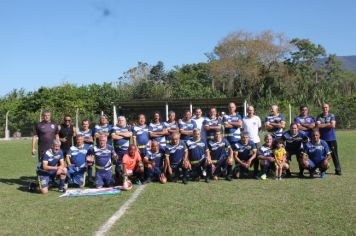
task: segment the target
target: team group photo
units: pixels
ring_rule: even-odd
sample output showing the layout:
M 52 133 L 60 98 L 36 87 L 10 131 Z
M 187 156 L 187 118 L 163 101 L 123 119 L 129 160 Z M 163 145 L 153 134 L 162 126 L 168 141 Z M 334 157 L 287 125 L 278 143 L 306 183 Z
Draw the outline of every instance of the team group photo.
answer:
M 247 1 L 235 0 L 216 1 L 159 0 L 145 1 L 131 0 L 25 1 L 0 1 L 0 235 L 93 235 L 98 236 L 121 235 L 255 235 L 356 235 L 356 30 L 356 0 Z

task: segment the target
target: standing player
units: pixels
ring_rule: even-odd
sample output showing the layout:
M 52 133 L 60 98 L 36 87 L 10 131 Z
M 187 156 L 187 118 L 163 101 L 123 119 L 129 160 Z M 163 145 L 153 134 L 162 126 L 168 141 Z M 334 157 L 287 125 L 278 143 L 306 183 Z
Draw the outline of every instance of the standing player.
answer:
M 170 111 L 168 115 L 168 121 L 163 123 L 168 132 L 168 135 L 166 137 L 166 142 L 169 143 L 170 143 L 171 139 L 172 139 L 172 135 L 175 133 L 179 133 L 179 129 L 178 122 L 174 119 L 176 119 L 176 115 L 174 111 Z
M 197 125 L 195 121 L 191 119 L 191 112 L 188 110 L 187 109 L 184 113 L 184 118 L 180 120 L 179 121 L 179 128 L 181 136 L 181 140 L 185 141 L 192 140 L 193 138 L 193 130 L 197 128 Z
M 281 139 L 283 133 L 283 129 L 284 129 L 286 124 L 285 119 L 283 115 L 279 114 L 278 106 L 276 105 L 272 105 L 271 108 L 271 114 L 265 117 L 265 126 L 266 130 L 272 134 L 272 136 L 274 139 L 275 140 Z
M 94 133 L 92 129 L 90 129 L 90 124 L 88 119 L 83 119 L 82 122 L 81 129 L 77 131 L 77 136 L 82 136 L 83 138 L 84 144 L 89 145 L 94 145 L 94 138 L 93 140 Z M 88 180 L 89 182 L 94 183 L 93 172 L 92 166 L 90 165 L 91 166 L 87 166 Z
M 119 181 L 118 177 L 122 176 L 121 169 L 122 159 L 124 155 L 128 152 L 128 148 L 130 143 L 130 138 L 132 137 L 132 133 L 130 128 L 127 124 L 126 119 L 123 115 L 118 117 L 118 122 L 117 126 L 113 127 L 112 130 L 111 136 L 113 140 L 114 146 L 115 151 L 118 157 L 118 160 L 114 163 L 115 165 L 115 173 L 117 183 Z
M 290 130 L 283 133 L 282 138 L 286 145 L 285 148 L 287 152 L 287 156 L 288 164 L 291 160 L 292 155 L 295 155 L 298 162 L 299 168 L 299 177 L 302 178 L 304 177 L 303 171 L 303 167 L 301 165 L 300 161 L 301 155 L 301 151 L 302 143 L 304 143 L 308 142 L 308 137 L 303 131 L 299 131 L 298 128 L 297 124 L 293 123 L 290 126 Z M 291 176 L 290 170 L 288 168 L 287 171 L 287 177 Z
M 100 119 L 100 124 L 95 125 L 94 132 L 94 136 L 96 140 L 96 146 L 99 142 L 99 137 L 104 135 L 105 136 L 107 137 L 107 144 L 111 145 L 112 143 L 111 137 L 110 135 L 112 127 L 110 124 L 108 124 L 107 116 L 106 115 L 102 115 Z
M 193 140 L 189 140 L 186 142 L 189 153 L 189 160 L 191 167 L 191 172 L 193 180 L 198 181 L 200 180 L 200 176 L 203 175 L 205 179 L 206 182 L 209 182 L 209 179 L 206 170 L 208 164 L 211 165 L 210 155 L 209 154 L 209 150 L 205 142 L 201 140 L 201 134 L 200 130 L 196 129 L 193 132 Z
M 81 123 L 82 123 L 81 127 L 82 128 L 78 130 L 77 134 L 82 136 L 84 140 L 84 143 L 87 144 L 91 145 L 95 143 L 94 142 L 93 138 L 94 134 L 92 129 L 90 129 L 90 124 L 88 119 L 83 119 Z
M 201 139 L 204 141 L 206 141 L 206 133 L 203 125 L 205 121 L 207 118 L 202 116 L 203 114 L 202 109 L 200 108 L 196 108 L 195 110 L 195 114 L 192 118 L 192 120 L 194 120 L 197 126 L 197 130 L 198 128 L 201 134 Z
M 64 155 L 65 157 L 67 153 L 67 152 L 72 145 L 73 147 L 74 143 L 75 129 L 71 123 L 71 117 L 68 113 L 64 118 L 64 123 L 62 123 L 59 127 L 59 139 L 61 142 L 61 149 Z
M 315 172 L 316 168 L 320 168 L 320 178 L 325 178 L 326 175 L 326 171 L 329 167 L 329 161 L 331 158 L 330 151 L 329 147 L 325 141 L 320 139 L 320 135 L 319 131 L 314 131 L 312 134 L 312 140 L 304 145 L 303 151 L 303 158 L 302 163 L 304 168 L 309 170 L 310 172 L 310 176 L 313 177 Z
M 183 183 L 186 184 L 188 183 L 188 169 L 190 169 L 190 164 L 188 158 L 188 150 L 184 141 L 180 140 L 179 136 L 180 135 L 176 133 L 172 135 L 172 138 L 171 143 L 166 146 L 165 151 L 165 168 L 164 166 L 165 174 L 169 181 L 177 181 L 181 174 L 182 171 L 183 173 Z
M 329 105 L 325 103 L 322 106 L 323 113 L 316 117 L 316 125 L 319 130 L 321 138 L 322 139 L 326 141 L 328 145 L 331 150 L 331 154 L 335 168 L 335 174 L 338 175 L 342 175 L 340 162 L 339 161 L 337 146 L 336 136 L 335 132 L 336 122 L 335 115 L 329 113 Z
M 206 132 L 207 141 L 212 140 L 214 140 L 215 133 L 218 131 L 221 131 L 222 127 L 222 123 L 218 116 L 217 110 L 216 107 L 211 107 L 209 113 L 210 117 L 204 121 L 203 125 Z
M 65 188 L 64 187 L 67 170 L 64 164 L 63 153 L 60 148 L 61 143 L 57 140 L 52 140 L 52 147 L 43 153 L 39 162 L 38 161 L 37 174 L 38 182 L 38 186 L 33 183 L 30 184 L 29 189 L 31 192 L 35 191 L 39 192 L 43 194 L 48 194 L 48 189 L 52 182 L 54 178 L 58 176 L 60 180 L 59 184 L 58 191 L 65 192 Z
M 226 138 L 229 142 L 232 147 L 241 139 L 241 133 L 240 129 L 242 125 L 242 122 L 241 117 L 236 111 L 236 105 L 234 102 L 230 102 L 228 105 L 229 114 L 228 115 L 224 115 L 223 120 L 225 132 L 225 136 Z
M 151 139 L 160 143 L 160 148 L 165 148 L 166 144 L 166 140 L 165 136 L 168 135 L 168 132 L 166 128 L 162 122 L 160 122 L 160 116 L 159 112 L 155 112 L 154 115 L 154 120 L 153 122 L 149 124 L 149 131 L 150 137 Z
M 294 119 L 294 123 L 296 123 L 298 127 L 298 129 L 306 133 L 306 134 L 310 139 L 314 126 L 315 128 L 315 122 L 314 118 L 308 115 L 308 107 L 304 105 L 302 106 L 300 106 L 300 115 L 298 116 Z
M 240 178 L 241 174 L 245 176 L 248 176 L 248 172 L 249 168 L 253 162 L 253 161 L 256 157 L 257 149 L 255 145 L 255 143 L 250 140 L 249 139 L 249 135 L 247 132 L 243 132 L 241 136 L 241 140 L 236 143 L 232 146 L 232 148 L 234 152 L 235 166 L 236 178 Z
M 51 148 L 54 139 L 59 140 L 58 131 L 58 127 L 56 123 L 52 121 L 51 120 L 51 112 L 48 110 L 46 110 L 42 112 L 42 121 L 38 123 L 34 126 L 32 140 L 32 155 L 34 156 L 36 152 L 35 145 L 38 137 L 38 159 L 39 161 L 44 152 Z
M 114 150 L 111 146 L 107 144 L 107 135 L 98 136 L 99 142 L 97 146 L 93 146 L 88 150 L 87 155 L 87 159 L 88 165 L 92 165 L 95 161 L 96 174 L 95 183 L 97 188 L 108 187 L 112 186 L 113 183 L 112 178 L 112 159 L 117 161 L 118 157 Z
M 259 134 L 260 129 L 261 131 L 261 121 L 259 117 L 254 114 L 254 107 L 252 106 L 248 106 L 247 109 L 247 116 L 244 117 L 242 122 L 244 122 L 242 126 L 244 131 L 248 132 L 250 140 L 255 143 L 257 149 L 260 141 Z M 253 162 L 254 170 L 254 177 L 258 179 L 258 175 L 259 159 L 255 158 Z
M 233 156 L 233 152 L 229 143 L 225 138 L 224 140 L 222 134 L 221 130 L 217 130 L 214 135 L 214 140 L 209 140 L 208 145 L 210 152 L 211 161 L 211 165 L 208 165 L 208 177 L 212 178 L 216 181 L 221 174 L 222 169 L 226 170 L 226 180 L 230 181 L 232 180 L 231 176 L 232 172 Z
M 147 151 L 146 155 L 143 160 L 145 167 L 145 173 L 146 179 L 145 183 L 148 183 L 152 181 L 157 181 L 159 180 L 162 184 L 166 183 L 166 179 L 165 177 L 163 168 L 164 166 L 163 161 L 164 163 L 164 150 L 160 149 L 159 147 L 159 143 L 155 141 L 152 141 L 150 150 Z
M 92 147 L 90 144 L 85 144 L 84 141 L 84 137 L 81 135 L 77 135 L 76 140 L 77 138 L 77 142 L 76 146 L 74 146 L 70 147 L 66 156 L 67 168 L 67 176 L 69 184 L 73 184 L 77 185 L 82 188 L 85 186 L 85 174 L 87 167 L 86 162 L 86 158 L 88 150 Z
M 144 114 L 139 114 L 138 117 L 138 124 L 133 126 L 132 125 L 132 130 L 133 144 L 135 144 L 138 148 L 142 159 L 143 158 L 146 156 L 147 150 L 148 149 L 149 149 L 150 140 L 149 133 L 149 128 L 147 124 L 146 123 L 146 119 Z

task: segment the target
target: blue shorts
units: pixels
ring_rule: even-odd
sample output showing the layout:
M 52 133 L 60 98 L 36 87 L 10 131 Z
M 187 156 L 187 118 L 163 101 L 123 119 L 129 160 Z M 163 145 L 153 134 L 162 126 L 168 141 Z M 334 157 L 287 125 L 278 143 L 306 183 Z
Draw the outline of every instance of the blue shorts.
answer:
M 310 159 L 308 159 L 308 161 L 309 169 L 320 168 L 322 163 L 323 163 L 323 160 L 325 159 L 320 160 L 317 162 Z
M 47 188 L 51 185 L 52 181 L 56 176 L 57 174 L 57 170 L 53 170 L 46 172 L 46 173 L 42 171 L 37 171 L 38 177 L 37 175 L 38 185 L 41 190 L 42 189 Z
M 119 165 L 123 164 L 122 163 L 122 159 L 124 155 L 124 154 L 128 153 L 128 150 L 121 150 L 115 149 L 116 154 L 118 155 L 118 159 L 117 161 L 113 160 L 113 164 L 116 165 L 118 164 Z
M 96 173 L 95 184 L 96 182 L 96 187 L 101 187 L 105 186 L 108 187 L 112 186 L 113 181 L 112 180 L 112 174 L 111 170 L 97 170 Z
M 67 176 L 70 184 L 75 184 L 80 186 L 84 186 L 85 184 L 85 169 L 78 169 L 78 167 L 70 166 L 68 167 L 67 168 Z
M 146 168 L 147 172 L 146 170 L 146 175 L 147 175 L 153 179 L 151 180 L 159 180 L 160 176 L 162 172 L 162 168 L 160 167 L 154 167 L 152 168 Z

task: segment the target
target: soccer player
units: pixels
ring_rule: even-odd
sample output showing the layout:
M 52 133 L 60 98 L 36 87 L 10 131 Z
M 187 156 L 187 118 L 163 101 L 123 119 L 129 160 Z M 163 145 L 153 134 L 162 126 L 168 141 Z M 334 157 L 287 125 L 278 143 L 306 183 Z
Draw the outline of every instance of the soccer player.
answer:
M 224 114 L 223 120 L 225 132 L 225 136 L 226 138 L 229 142 L 232 147 L 241 139 L 241 133 L 240 129 L 242 125 L 242 121 L 241 117 L 236 111 L 236 105 L 234 102 L 230 102 L 228 105 L 229 114 L 225 115 Z
M 147 151 L 145 156 L 143 160 L 145 166 L 145 170 L 146 180 L 144 183 L 148 183 L 152 181 L 159 181 L 163 184 L 166 183 L 166 178 L 163 172 L 164 172 L 164 163 L 163 165 L 164 159 L 164 150 L 160 149 L 159 144 L 157 141 L 152 141 L 150 150 Z
M 48 110 L 46 110 L 42 112 L 42 121 L 38 123 L 34 126 L 32 140 L 32 155 L 34 156 L 36 152 L 35 145 L 38 137 L 38 161 L 41 158 L 44 152 L 51 148 L 54 139 L 59 140 L 58 132 L 59 132 L 57 124 L 55 122 L 51 121 L 51 112 Z
M 135 144 L 138 148 L 142 159 L 143 158 L 146 156 L 147 150 L 149 147 L 150 143 L 149 128 L 147 124 L 146 123 L 146 118 L 144 114 L 139 114 L 138 118 L 138 122 L 137 125 L 132 126 L 132 130 L 133 144 Z
M 64 189 L 66 175 L 67 171 L 66 167 L 64 165 L 63 153 L 60 148 L 61 143 L 57 140 L 52 140 L 52 147 L 42 154 L 42 157 L 38 163 L 37 172 L 38 184 L 37 188 L 35 183 L 31 183 L 29 187 L 30 191 L 35 191 L 39 192 L 43 194 L 47 194 L 49 186 L 50 186 L 53 179 L 58 176 L 60 180 L 58 188 L 58 191 L 65 192 L 65 187 Z
M 316 119 L 316 126 L 319 130 L 321 138 L 322 139 L 327 142 L 328 145 L 331 150 L 331 154 L 332 158 L 335 168 L 335 174 L 338 175 L 342 175 L 341 166 L 339 160 L 337 147 L 337 143 L 335 131 L 336 123 L 335 115 L 329 113 L 329 106 L 326 102 L 322 105 L 322 109 L 323 111 Z
M 122 170 L 123 175 L 122 177 L 124 183 L 128 178 L 132 179 L 135 179 L 137 184 L 142 184 L 143 180 L 144 170 L 144 166 L 140 155 L 136 146 L 137 145 L 131 144 L 128 148 L 128 153 L 124 154 L 122 161 L 122 165 L 123 171 Z
M 87 167 L 86 162 L 86 158 L 88 150 L 92 147 L 90 144 L 85 144 L 84 141 L 84 137 L 78 134 L 76 138 L 77 142 L 76 146 L 72 146 L 68 151 L 66 156 L 67 168 L 67 176 L 69 184 L 73 184 L 77 185 L 82 188 L 85 186 L 85 174 Z
M 181 136 L 181 140 L 185 141 L 192 140 L 193 138 L 193 130 L 197 128 L 197 125 L 195 121 L 191 119 L 191 112 L 188 110 L 187 109 L 184 113 L 184 118 L 179 120 L 179 129 Z
M 211 165 L 210 155 L 209 154 L 209 150 L 206 144 L 201 138 L 201 133 L 199 129 L 194 129 L 193 134 L 193 139 L 186 142 L 188 150 L 189 156 L 189 160 L 191 167 L 192 180 L 198 181 L 200 180 L 200 176 L 203 175 L 205 179 L 205 182 L 209 182 L 209 180 L 208 176 L 206 172 L 207 165 L 209 164 Z
M 302 153 L 303 153 L 303 158 L 302 163 L 304 168 L 309 170 L 310 172 L 310 177 L 314 177 L 315 170 L 318 168 L 320 169 L 320 178 L 325 178 L 326 174 L 326 171 L 329 167 L 329 161 L 331 158 L 330 152 L 331 154 L 331 152 L 328 145 L 325 141 L 320 139 L 320 135 L 319 131 L 313 131 L 312 136 L 312 140 L 304 145 Z
M 100 124 L 95 125 L 94 130 L 94 136 L 96 140 L 96 145 L 98 145 L 99 141 L 99 137 L 104 135 L 105 136 L 107 137 L 107 144 L 111 145 L 112 144 L 111 133 L 112 126 L 109 124 L 108 123 L 107 117 L 106 115 L 102 115 L 100 118 Z
M 298 162 L 299 168 L 299 177 L 302 178 L 304 177 L 303 171 L 303 167 L 302 167 L 300 162 L 301 154 L 301 149 L 303 141 L 304 143 L 308 142 L 308 138 L 307 134 L 300 130 L 298 130 L 298 126 L 295 122 L 290 125 L 290 130 L 283 133 L 282 138 L 286 145 L 285 147 L 287 154 L 287 158 L 288 164 L 291 160 L 292 155 L 295 155 Z M 288 168 L 286 173 L 288 177 L 291 176 L 290 170 Z
M 93 146 L 88 150 L 87 155 L 87 161 L 88 165 L 92 165 L 95 163 L 96 172 L 95 183 L 97 188 L 108 187 L 112 186 L 113 183 L 112 178 L 112 158 L 117 162 L 118 157 L 115 151 L 111 145 L 107 144 L 107 135 L 98 136 L 99 142 L 97 146 Z
M 311 136 L 313 129 L 315 126 L 315 119 L 311 116 L 308 115 L 308 107 L 304 105 L 300 106 L 300 115 L 296 117 L 295 116 L 294 123 L 298 124 L 297 125 L 299 130 L 305 132 L 308 137 L 311 138 Z
M 74 138 L 76 131 L 74 127 L 71 123 L 71 117 L 68 113 L 64 118 L 64 122 L 60 125 L 59 126 L 59 139 L 61 142 L 61 149 L 63 153 L 64 156 L 66 156 L 67 152 L 68 151 L 70 147 L 74 145 Z
M 94 145 L 94 138 L 93 140 L 94 133 L 92 129 L 90 129 L 90 124 L 88 119 L 83 119 L 81 123 L 82 125 L 80 126 L 82 126 L 80 130 L 77 130 L 77 136 L 82 136 L 84 144 L 89 145 Z M 90 166 L 87 166 L 88 180 L 89 182 L 94 183 L 93 172 L 93 170 L 92 165 L 88 165 Z
M 169 181 L 177 181 L 181 174 L 182 171 L 183 173 L 183 183 L 186 184 L 188 183 L 188 169 L 190 169 L 190 165 L 188 157 L 188 150 L 184 141 L 180 140 L 179 134 L 175 133 L 172 137 L 171 143 L 166 145 L 165 152 L 165 168 L 164 166 L 165 174 Z
M 204 121 L 203 125 L 206 133 L 207 141 L 212 140 L 214 140 L 215 133 L 218 131 L 221 131 L 222 127 L 222 123 L 218 116 L 217 110 L 216 107 L 211 107 L 209 113 L 209 118 Z
M 97 146 L 99 142 L 99 137 L 104 135 L 105 136 L 107 137 L 107 144 L 111 145 L 112 144 L 111 133 L 112 126 L 108 123 L 108 119 L 106 115 L 102 115 L 100 118 L 100 123 L 94 126 L 94 132 L 95 142 Z
M 273 163 L 274 163 L 273 146 L 273 138 L 271 134 L 267 134 L 264 138 L 265 143 L 258 149 L 257 157 L 258 157 L 260 165 L 262 172 L 261 179 L 264 180 L 267 178 L 267 175 L 272 168 L 274 168 Z
M 259 134 L 260 129 L 261 131 L 261 121 L 259 117 L 254 114 L 255 111 L 253 106 L 248 106 L 247 109 L 247 114 L 248 115 L 243 118 L 242 123 L 243 130 L 249 133 L 249 139 L 253 142 L 255 143 L 257 149 L 260 141 Z M 259 159 L 255 158 L 253 162 L 254 172 L 254 176 L 257 180 L 258 179 L 258 175 Z
M 151 139 L 160 143 L 160 148 L 164 148 L 166 145 L 166 140 L 165 136 L 169 134 L 168 133 L 167 129 L 161 121 L 160 123 L 160 116 L 159 112 L 155 112 L 154 115 L 153 120 L 154 120 L 153 122 L 149 124 L 149 131 L 150 137 Z
M 129 143 L 130 145 L 130 139 L 132 136 L 131 128 L 127 125 L 126 119 L 123 115 L 118 117 L 118 122 L 117 126 L 113 127 L 112 130 L 111 136 L 113 140 L 114 146 L 115 151 L 118 157 L 117 161 L 115 162 L 114 163 L 115 167 L 115 171 L 116 181 L 118 183 L 120 179 L 118 178 L 123 175 L 122 174 L 122 168 L 121 163 L 122 165 L 122 159 L 125 154 L 128 153 Z
M 226 180 L 230 181 L 232 180 L 231 176 L 232 172 L 233 156 L 233 152 L 231 147 L 229 143 L 226 139 L 223 138 L 221 130 L 216 130 L 216 131 L 214 135 L 214 140 L 212 140 L 208 141 L 208 145 L 210 152 L 211 161 L 211 165 L 208 165 L 208 177 L 217 180 L 220 175 L 221 177 L 221 169 L 226 170 L 226 177 L 225 175 Z
M 196 107 L 194 117 L 193 115 L 192 120 L 194 120 L 197 126 L 197 128 L 201 133 L 201 139 L 204 141 L 206 141 L 206 133 L 203 124 L 206 119 L 207 121 L 207 118 L 205 117 L 203 117 L 203 113 L 201 108 L 197 108 Z
M 81 129 L 78 130 L 77 134 L 83 136 L 84 142 L 85 144 L 89 144 L 90 145 L 94 144 L 94 142 L 93 138 L 94 134 L 92 129 L 90 129 L 90 124 L 88 119 L 83 119 L 81 123 Z
M 170 143 L 171 139 L 172 139 L 172 135 L 175 133 L 179 133 L 179 129 L 178 122 L 176 120 L 176 115 L 174 111 L 170 111 L 168 115 L 168 121 L 166 122 L 164 122 L 164 126 L 165 126 L 168 132 L 168 135 L 166 135 L 166 142 L 169 143 Z
M 250 140 L 249 139 L 249 135 L 247 132 L 243 132 L 241 136 L 241 140 L 240 140 L 232 146 L 232 148 L 234 152 L 234 158 L 236 167 L 235 168 L 236 178 L 240 178 L 242 174 L 244 176 L 248 176 L 248 172 L 249 168 L 253 162 L 253 161 L 256 157 L 257 149 L 255 145 L 255 143 Z
M 281 139 L 283 133 L 283 129 L 284 129 L 286 124 L 285 119 L 283 115 L 279 114 L 278 106 L 276 105 L 272 105 L 271 108 L 271 114 L 265 117 L 265 126 L 266 130 L 272 134 L 272 136 L 274 139 L 275 140 Z

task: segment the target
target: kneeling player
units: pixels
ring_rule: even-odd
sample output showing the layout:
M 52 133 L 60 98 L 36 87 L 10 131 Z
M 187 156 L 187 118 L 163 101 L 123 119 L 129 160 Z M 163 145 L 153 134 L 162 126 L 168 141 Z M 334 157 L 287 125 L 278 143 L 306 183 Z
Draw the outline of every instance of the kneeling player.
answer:
M 248 176 L 248 171 L 251 164 L 256 157 L 256 154 L 257 150 L 254 142 L 250 141 L 248 132 L 243 132 L 241 136 L 241 140 L 240 140 L 232 146 L 234 153 L 235 165 L 236 163 L 235 172 L 236 174 L 235 177 L 240 179 L 241 175 Z
M 95 179 L 95 183 L 97 188 L 107 187 L 111 187 L 113 183 L 112 176 L 112 159 L 117 160 L 118 156 L 112 146 L 107 144 L 107 137 L 103 135 L 99 137 L 99 145 L 90 148 L 87 153 L 87 159 L 88 165 L 92 165 L 93 161 L 95 162 L 96 174 Z
M 233 152 L 230 145 L 227 140 L 222 138 L 222 134 L 220 130 L 216 130 L 214 136 L 214 140 L 209 140 L 208 145 L 210 151 L 211 163 L 208 167 L 208 177 L 217 180 L 218 178 L 221 174 L 221 169 L 226 170 L 226 180 L 230 181 L 232 180 L 231 176 L 233 160 Z
M 206 172 L 207 164 L 211 164 L 210 156 L 209 154 L 209 150 L 205 142 L 201 140 L 201 135 L 200 130 L 196 129 L 194 129 L 193 134 L 193 140 L 189 140 L 186 142 L 189 152 L 189 162 L 190 160 L 192 178 L 196 181 L 200 181 L 200 177 L 203 173 L 206 182 L 210 182 Z
M 146 179 L 145 183 L 148 183 L 152 181 L 157 181 L 159 180 L 162 184 L 166 183 L 166 179 L 164 174 L 163 171 L 163 165 L 164 151 L 158 147 L 160 147 L 160 143 L 156 141 L 152 141 L 150 150 L 147 151 L 143 161 L 145 166 L 145 171 Z
M 77 185 L 82 188 L 85 186 L 85 173 L 87 169 L 86 161 L 86 157 L 88 150 L 91 146 L 92 145 L 86 144 L 84 142 L 84 137 L 81 135 L 77 135 L 76 139 L 77 141 L 77 145 L 72 147 L 68 150 L 66 158 L 68 171 L 67 172 L 68 183 L 71 184 Z
M 171 143 L 166 146 L 165 153 L 165 173 L 169 181 L 177 181 L 180 176 L 181 172 L 183 172 L 183 183 L 186 184 L 188 183 L 188 169 L 190 169 L 190 164 L 188 158 L 188 150 L 185 144 L 181 139 L 180 141 L 179 134 L 177 133 L 173 133 Z
M 318 168 L 320 169 L 320 178 L 325 178 L 326 174 L 326 171 L 329 167 L 329 161 L 331 158 L 331 152 L 329 148 L 329 147 L 325 141 L 320 139 L 320 135 L 319 131 L 314 131 L 312 134 L 312 141 L 305 144 L 304 143 L 303 152 L 302 150 L 303 157 L 302 162 L 303 168 L 308 169 L 310 172 L 310 177 L 314 177 L 315 170 Z
M 136 146 L 137 145 L 131 144 L 128 148 L 128 153 L 124 154 L 122 161 L 123 174 L 122 178 L 124 183 L 128 178 L 132 179 L 135 179 L 137 184 L 141 184 L 143 180 L 144 168 L 141 157 Z
M 66 176 L 67 170 L 64 165 L 63 153 L 60 149 L 61 144 L 60 141 L 54 140 L 52 146 L 52 148 L 48 150 L 42 155 L 40 160 L 38 164 L 37 170 L 38 186 L 33 183 L 30 184 L 30 192 L 35 190 L 43 194 L 47 194 L 49 186 L 50 186 L 51 182 L 55 177 L 59 177 L 60 180 L 58 188 L 59 192 L 65 192 L 64 184 Z
M 259 160 L 260 165 L 262 172 L 261 178 L 262 180 L 266 180 L 267 179 L 267 175 L 274 167 L 273 162 L 274 164 L 273 145 L 273 138 L 271 134 L 267 134 L 264 139 L 265 143 L 259 148 L 258 152 L 257 157 Z

